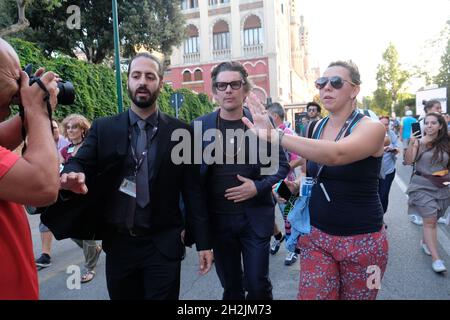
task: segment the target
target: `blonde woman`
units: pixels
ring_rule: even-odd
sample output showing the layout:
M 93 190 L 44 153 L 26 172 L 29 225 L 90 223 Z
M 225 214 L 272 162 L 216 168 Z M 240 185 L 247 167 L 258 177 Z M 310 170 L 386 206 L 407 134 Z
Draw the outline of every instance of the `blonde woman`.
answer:
M 71 156 L 75 156 L 77 152 L 82 145 L 85 137 L 90 127 L 90 121 L 83 116 L 78 114 L 71 114 L 64 119 L 62 123 L 63 131 L 64 136 L 70 141 L 70 144 L 61 150 L 60 155 L 61 163 L 65 164 Z M 85 270 L 82 275 L 81 282 L 84 283 L 91 281 L 95 276 L 95 268 L 102 250 L 101 245 L 99 245 L 93 240 L 89 240 L 71 239 L 83 250 L 85 258 Z
M 384 148 L 385 129 L 381 123 L 359 113 L 355 109 L 355 100 L 360 90 L 360 74 L 354 62 L 339 61 L 329 64 L 322 77 L 315 82 L 325 109 L 329 112 L 329 116 L 319 121 L 314 128 L 312 139 L 279 133 L 278 141 L 284 149 L 297 154 L 307 160 L 307 176 L 316 179 L 310 194 L 309 205 L 311 232 L 299 237 L 297 244 L 300 250 L 300 281 L 298 299 L 375 299 L 378 292 L 377 286 L 367 286 L 372 266 L 377 266 L 381 280 L 387 264 L 388 256 L 388 247 L 385 229 L 383 225 L 383 210 L 378 194 L 378 180 Z M 247 119 L 243 119 L 247 126 L 252 129 L 263 139 L 276 139 L 266 111 L 253 96 L 247 101 L 253 117 L 253 124 Z M 287 181 L 288 186 L 298 193 L 299 186 Z

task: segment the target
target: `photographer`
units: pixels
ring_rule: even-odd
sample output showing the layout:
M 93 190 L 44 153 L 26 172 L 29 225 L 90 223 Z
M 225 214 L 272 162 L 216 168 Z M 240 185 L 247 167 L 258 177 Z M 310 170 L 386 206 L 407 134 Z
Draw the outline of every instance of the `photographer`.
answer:
M 28 75 L 20 69 L 19 59 L 15 51 L 7 42 L 0 38 L 0 117 L 3 121 L 9 116 L 11 102 L 19 98 L 25 112 L 24 126 L 28 134 L 27 139 L 28 147 L 21 158 L 10 151 L 19 146 L 22 141 L 21 130 L 22 125 L 20 117 L 16 116 L 7 121 L 0 123 L 0 250 L 2 261 L 0 268 L 0 300 L 7 299 L 38 299 L 38 282 L 36 268 L 34 261 L 31 234 L 29 224 L 22 205 L 41 206 L 54 202 L 57 196 L 59 186 L 58 159 L 54 144 L 44 91 L 36 83 L 30 86 Z M 52 109 L 56 106 L 58 89 L 57 84 L 58 78 L 53 72 L 44 73 L 44 69 L 39 69 L 35 75 L 49 93 L 49 99 Z

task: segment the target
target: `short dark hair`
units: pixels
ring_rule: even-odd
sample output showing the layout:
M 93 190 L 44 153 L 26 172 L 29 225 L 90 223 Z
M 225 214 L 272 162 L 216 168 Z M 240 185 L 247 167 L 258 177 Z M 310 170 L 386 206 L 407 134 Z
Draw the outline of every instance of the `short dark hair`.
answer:
M 432 108 L 435 104 L 439 104 L 439 105 L 441 104 L 439 100 L 434 99 L 432 100 L 426 101 L 424 107 L 425 114 L 426 113 L 428 113 L 428 110 Z
M 283 121 L 285 118 L 285 112 L 283 107 L 277 102 L 273 102 L 275 103 L 272 103 L 267 106 L 267 110 L 271 113 L 277 114 L 279 118 Z
M 145 58 L 152 60 L 157 64 L 158 68 L 158 75 L 162 80 L 164 73 L 164 69 L 162 64 L 160 60 L 154 55 L 146 52 L 141 52 L 143 53 L 139 53 L 133 57 L 132 58 L 129 63 L 128 66 L 127 76 L 129 77 L 132 63 L 135 60 L 142 57 Z
M 309 110 L 307 109 L 311 106 L 317 107 L 317 110 L 320 115 L 321 111 L 321 108 L 319 104 L 313 101 L 312 102 L 308 102 L 306 106 L 306 110 Z
M 244 66 L 240 63 L 235 61 L 230 61 L 226 62 L 223 62 L 218 65 L 213 69 L 211 73 L 212 85 L 212 89 L 213 93 L 216 93 L 216 86 L 217 80 L 216 82 L 217 77 L 221 72 L 228 71 L 239 72 L 244 83 L 243 85 L 244 89 L 245 92 L 249 92 L 251 90 L 252 86 L 248 79 L 248 73 Z
M 351 60 L 348 61 L 339 61 L 333 62 L 329 64 L 328 68 L 336 66 L 342 67 L 348 70 L 350 75 L 351 81 L 355 84 L 360 86 L 361 82 L 359 70 L 356 64 Z

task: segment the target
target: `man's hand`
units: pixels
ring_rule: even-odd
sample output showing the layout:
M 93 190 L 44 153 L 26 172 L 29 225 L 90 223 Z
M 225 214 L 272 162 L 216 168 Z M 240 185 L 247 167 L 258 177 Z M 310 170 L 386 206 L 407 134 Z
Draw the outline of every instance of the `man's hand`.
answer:
M 225 192 L 225 197 L 229 200 L 233 201 L 236 203 L 245 201 L 252 198 L 257 195 L 257 190 L 253 180 L 237 175 L 237 178 L 242 182 L 243 182 L 240 186 L 228 189 Z
M 180 235 L 181 237 L 181 241 L 184 246 L 185 244 L 185 229 L 183 229 Z
M 40 107 L 42 111 L 47 112 L 47 106 L 44 100 L 45 92 L 35 83 L 31 86 L 29 86 L 29 78 L 27 74 L 23 71 L 20 72 L 21 78 L 20 93 L 21 103 L 24 107 L 26 111 L 30 109 L 30 112 L 35 113 L 39 112 L 41 110 L 35 110 Z M 55 73 L 51 72 L 47 72 L 43 75 L 44 69 L 39 69 L 36 73 L 39 77 L 42 73 L 41 81 L 48 91 L 50 95 L 50 103 L 53 110 L 56 108 L 57 100 L 57 96 L 59 92 L 57 85 L 58 77 Z
M 199 260 L 199 275 L 203 275 L 207 274 L 210 270 L 214 259 L 213 256 L 213 252 L 210 250 L 203 250 L 198 252 Z
M 89 191 L 85 183 L 85 177 L 84 173 L 82 173 L 70 172 L 69 174 L 65 173 L 61 175 L 60 180 L 60 189 L 67 190 L 71 191 L 77 194 L 85 194 Z

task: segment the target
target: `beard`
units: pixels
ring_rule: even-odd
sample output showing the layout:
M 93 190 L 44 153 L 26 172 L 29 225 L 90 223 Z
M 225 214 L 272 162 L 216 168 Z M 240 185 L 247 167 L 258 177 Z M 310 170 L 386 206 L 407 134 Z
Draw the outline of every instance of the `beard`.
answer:
M 137 107 L 141 109 L 145 109 L 149 108 L 154 105 L 159 95 L 159 90 L 158 90 L 153 93 L 151 93 L 148 89 L 144 88 L 139 88 L 133 93 L 129 88 L 128 91 L 128 95 L 129 97 Z M 137 93 L 141 93 L 143 92 L 148 93 L 148 98 L 141 97 L 137 97 Z

